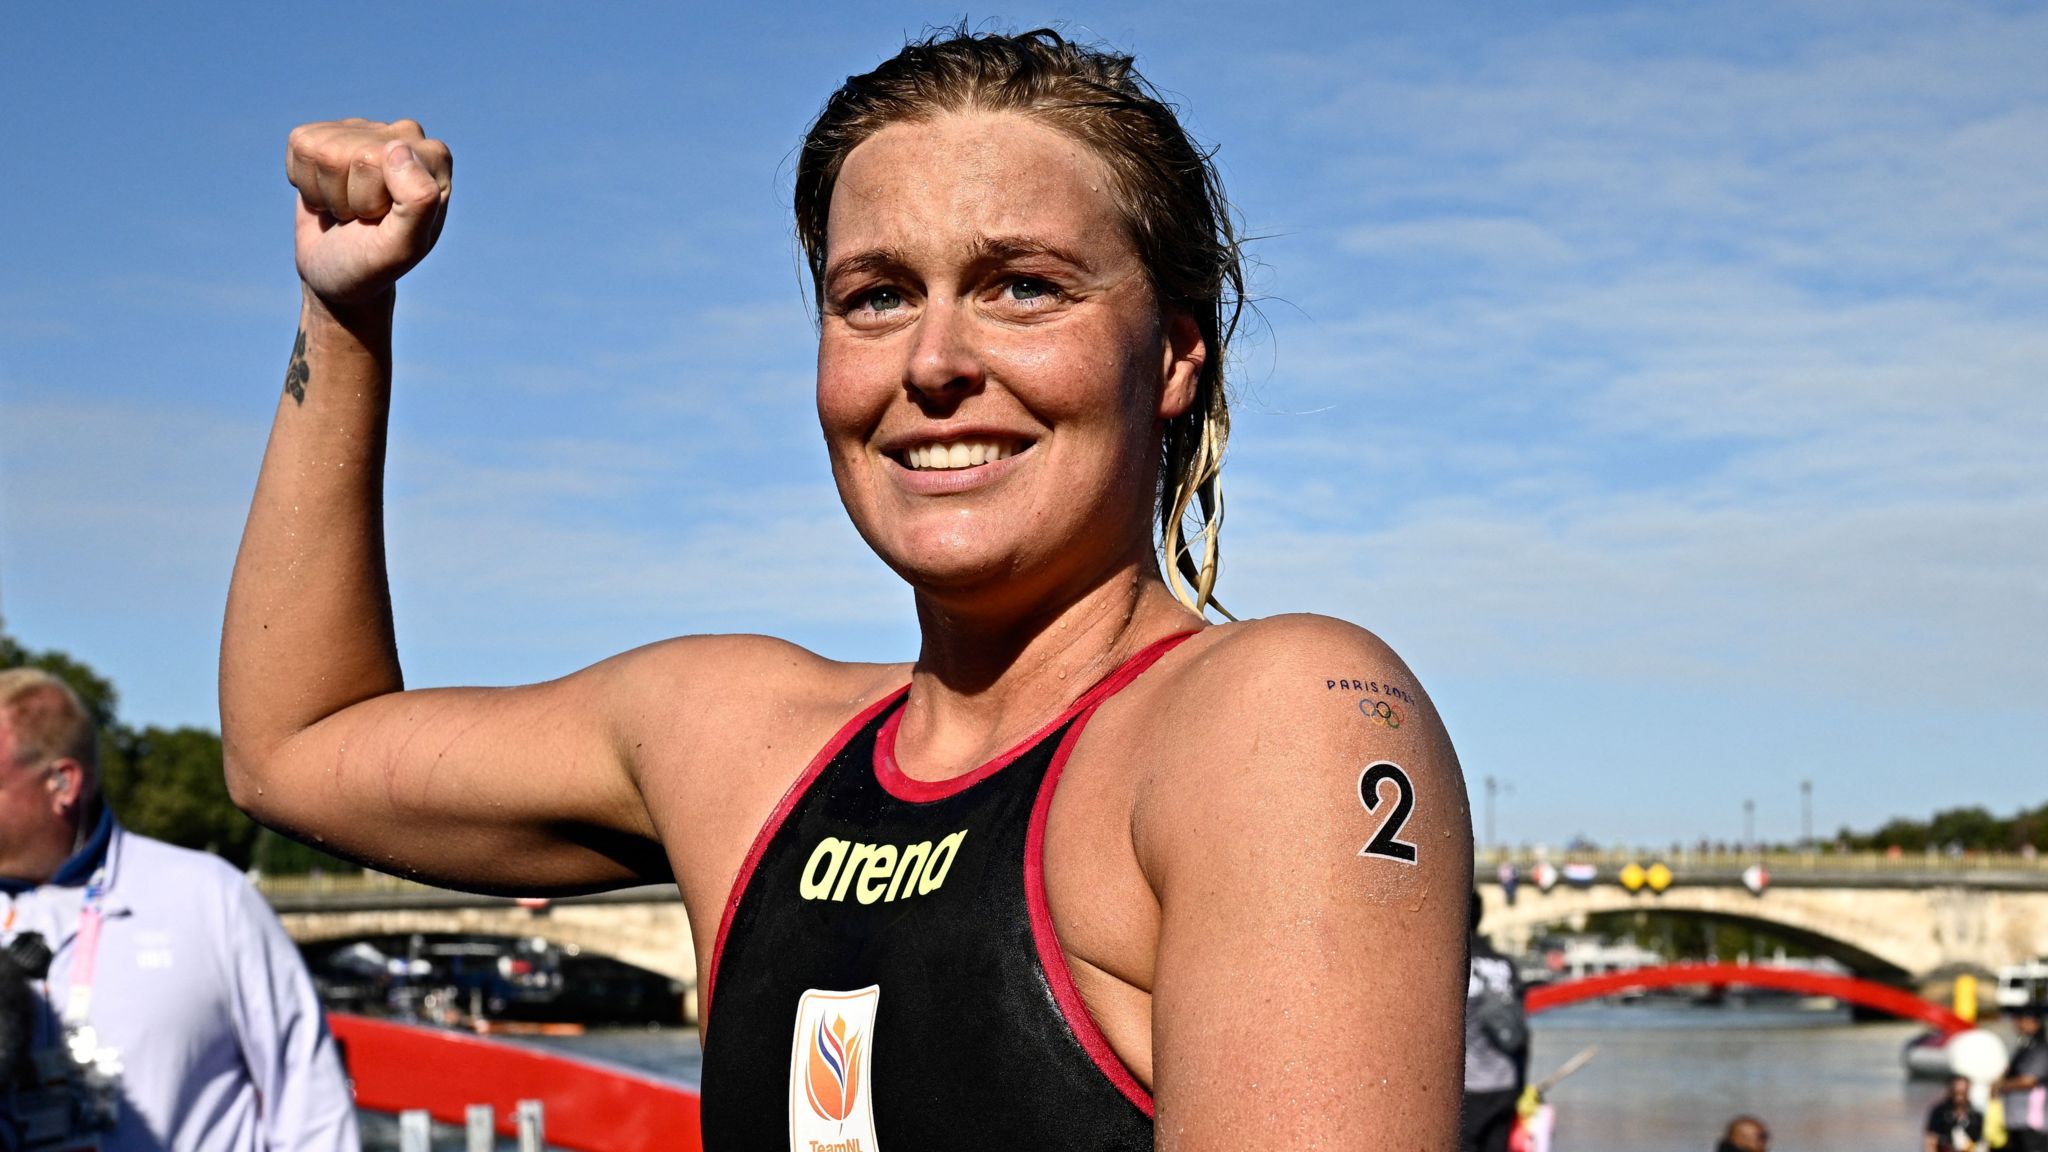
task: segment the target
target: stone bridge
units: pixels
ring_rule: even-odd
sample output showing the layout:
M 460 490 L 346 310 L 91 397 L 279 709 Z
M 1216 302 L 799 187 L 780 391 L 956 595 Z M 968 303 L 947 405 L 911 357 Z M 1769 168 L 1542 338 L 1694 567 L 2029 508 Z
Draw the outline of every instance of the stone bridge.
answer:
M 1533 860 L 1514 860 L 1520 880 L 1511 906 L 1498 879 L 1498 858 L 1481 858 L 1475 868 L 1485 906 L 1485 930 L 1504 950 L 1521 951 L 1540 928 L 1581 927 L 1592 914 L 1637 911 L 1684 914 L 1745 925 L 1833 957 L 1863 977 L 1901 984 L 1963 969 L 1990 970 L 2048 954 L 2048 862 L 2014 857 L 1993 860 L 1899 859 L 1827 855 L 1659 860 L 1646 854 L 1613 854 L 1597 859 L 1573 858 L 1594 868 L 1592 879 L 1579 885 L 1560 881 L 1546 893 L 1528 880 Z M 1642 884 L 1633 891 L 1621 881 L 1630 863 L 1644 868 L 1665 861 L 1673 879 L 1661 894 Z M 1744 869 L 1761 862 L 1769 878 L 1759 893 L 1744 884 Z
M 1899 984 L 1959 969 L 1988 970 L 2048 954 L 2048 861 L 2016 858 L 1961 860 L 1826 855 L 1810 856 L 1663 858 L 1674 879 L 1664 892 L 1632 891 L 1621 882 L 1627 864 L 1657 862 L 1647 854 L 1571 858 L 1593 866 L 1593 877 L 1583 885 L 1560 881 L 1547 893 L 1528 880 L 1533 860 L 1511 857 L 1523 879 L 1510 906 L 1497 879 L 1498 856 L 1476 861 L 1487 931 L 1504 948 L 1519 952 L 1540 928 L 1581 926 L 1592 914 L 1641 910 L 1702 916 L 1750 926 L 1838 959 L 1860 976 Z M 695 987 L 696 961 L 689 926 L 675 887 L 666 885 L 555 900 L 537 909 L 512 900 L 435 889 L 373 874 L 319 878 L 274 878 L 259 885 L 294 938 L 302 943 L 394 933 L 465 932 L 541 938 L 620 959 Z M 1743 868 L 1761 861 L 1771 877 L 1760 895 L 1743 884 Z

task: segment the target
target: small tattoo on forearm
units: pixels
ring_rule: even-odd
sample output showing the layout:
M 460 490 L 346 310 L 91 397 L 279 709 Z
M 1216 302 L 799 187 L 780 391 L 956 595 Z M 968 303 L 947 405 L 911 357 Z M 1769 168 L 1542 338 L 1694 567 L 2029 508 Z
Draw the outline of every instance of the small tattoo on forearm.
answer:
M 302 327 L 298 330 L 285 379 L 284 388 L 296 404 L 303 405 L 306 385 L 310 380 L 310 370 L 306 355 L 306 337 Z

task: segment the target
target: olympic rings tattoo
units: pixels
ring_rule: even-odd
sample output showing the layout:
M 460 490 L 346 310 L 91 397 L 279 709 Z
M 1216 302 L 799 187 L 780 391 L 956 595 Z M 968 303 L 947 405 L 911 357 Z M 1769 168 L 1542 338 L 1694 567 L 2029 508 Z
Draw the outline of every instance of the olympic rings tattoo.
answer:
M 1358 708 L 1364 716 L 1375 724 L 1390 729 L 1398 729 L 1402 726 L 1403 718 L 1399 709 L 1388 701 L 1361 698 L 1358 703 Z

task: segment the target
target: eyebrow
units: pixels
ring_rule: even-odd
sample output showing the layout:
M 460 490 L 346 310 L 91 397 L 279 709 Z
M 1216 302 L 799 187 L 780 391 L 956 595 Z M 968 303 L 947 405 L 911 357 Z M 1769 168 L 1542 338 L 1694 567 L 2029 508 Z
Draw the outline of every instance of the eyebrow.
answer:
M 1024 236 L 1005 236 L 999 237 L 977 236 L 974 245 L 975 255 L 978 262 L 1000 262 L 1037 257 L 1049 257 L 1082 270 L 1092 270 L 1092 265 L 1071 251 L 1046 241 Z
M 891 248 L 872 248 L 846 256 L 832 262 L 825 270 L 824 281 L 829 283 L 850 275 L 888 271 L 905 267 L 908 262 L 902 250 Z
M 977 264 L 1002 263 L 1032 258 L 1050 258 L 1084 271 L 1093 271 L 1093 266 L 1074 252 L 1050 242 L 1027 236 L 976 236 L 972 244 L 970 262 Z M 830 263 L 825 271 L 824 280 L 828 284 L 848 276 L 892 272 L 908 268 L 911 263 L 907 253 L 901 248 L 876 247 L 849 254 Z

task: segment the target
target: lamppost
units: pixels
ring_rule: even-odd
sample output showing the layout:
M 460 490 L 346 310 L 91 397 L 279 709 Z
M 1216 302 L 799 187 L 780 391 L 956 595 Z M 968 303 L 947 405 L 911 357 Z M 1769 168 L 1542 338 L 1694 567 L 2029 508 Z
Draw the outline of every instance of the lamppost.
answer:
M 1494 809 L 1498 783 L 1496 777 L 1489 775 L 1484 780 L 1486 796 L 1485 823 L 1485 842 L 1489 851 L 1493 849 L 1495 842 Z
M 1754 822 L 1755 800 L 1746 798 L 1743 802 L 1744 820 L 1744 835 L 1743 850 L 1747 853 L 1754 853 L 1756 846 L 1754 831 Z
M 1813 852 L 1815 847 L 1812 829 L 1812 780 L 1803 778 L 1800 785 L 1802 809 L 1801 822 L 1801 840 L 1802 850 L 1807 853 Z
M 1502 783 L 1495 776 L 1489 775 L 1484 779 L 1486 799 L 1484 818 L 1485 846 L 1490 851 L 1497 851 L 1498 847 L 1495 831 L 1495 803 L 1497 794 L 1504 792 L 1510 794 L 1514 791 L 1512 785 Z

